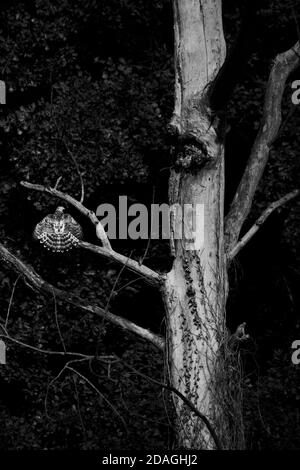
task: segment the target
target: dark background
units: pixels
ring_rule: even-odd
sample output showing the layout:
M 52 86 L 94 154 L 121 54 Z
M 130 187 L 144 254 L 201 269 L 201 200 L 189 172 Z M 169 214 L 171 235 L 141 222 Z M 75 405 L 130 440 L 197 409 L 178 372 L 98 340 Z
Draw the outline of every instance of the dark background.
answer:
M 48 253 L 31 238 L 34 225 L 59 204 L 56 199 L 23 190 L 18 182 L 25 180 L 52 186 L 61 175 L 60 189 L 80 198 L 80 183 L 74 162 L 75 158 L 85 181 L 85 205 L 95 210 L 101 202 L 116 203 L 119 195 L 127 195 L 130 202 L 166 202 L 168 173 L 170 167 L 169 144 L 166 129 L 173 107 L 173 20 L 170 0 L 53 0 L 1 1 L 0 24 L 0 78 L 7 83 L 7 104 L 0 109 L 0 239 L 23 260 L 31 264 L 49 282 L 105 306 L 109 303 L 110 310 L 157 332 L 163 332 L 163 307 L 159 294 L 140 280 L 125 286 L 137 277 L 123 270 L 118 279 L 120 267 L 82 251 L 59 256 Z M 168 413 L 168 397 L 157 387 L 120 364 L 78 367 L 100 391 L 98 396 L 81 380 L 65 373 L 47 390 L 47 385 L 60 371 L 64 363 L 59 357 L 44 356 L 9 344 L 6 366 L 0 366 L 0 449 L 166 449 L 172 447 L 173 435 Z M 291 363 L 292 341 L 300 339 L 299 302 L 299 201 L 293 201 L 270 218 L 236 260 L 230 272 L 231 287 L 228 305 L 228 326 L 232 330 L 245 320 L 251 337 L 241 352 L 244 371 L 244 425 L 248 449 L 300 449 L 299 380 L 300 368 Z M 244 65 L 232 67 L 231 80 L 238 82 L 226 112 L 228 132 L 226 138 L 226 209 L 242 172 L 259 125 L 266 82 L 272 61 L 276 54 L 290 48 L 296 40 L 299 11 L 295 2 L 263 0 L 255 3 L 256 14 L 247 10 L 245 22 L 247 33 L 240 56 L 248 55 Z M 57 302 L 59 324 L 68 350 L 93 354 L 98 343 L 102 356 L 115 354 L 144 374 L 163 381 L 163 358 L 156 350 L 129 334 L 73 307 Z M 62 350 L 55 322 L 55 302 L 32 292 L 20 279 L 15 286 L 16 275 L 0 264 L 0 316 L 4 323 L 14 284 L 15 288 L 10 310 L 9 333 L 23 342 L 45 349 Z M 291 80 L 300 79 L 299 69 L 289 78 L 283 103 L 283 117 L 293 111 L 283 132 L 272 148 L 269 162 L 255 199 L 246 229 L 268 204 L 299 185 L 300 108 L 291 104 Z M 225 38 L 230 51 L 238 34 L 246 1 L 223 0 Z M 151 241 L 144 264 L 162 271 L 170 267 L 168 243 Z M 147 241 L 113 242 L 113 247 L 137 259 L 145 254 Z M 88 222 L 70 208 L 70 212 L 82 224 L 86 240 L 94 242 L 95 236 Z

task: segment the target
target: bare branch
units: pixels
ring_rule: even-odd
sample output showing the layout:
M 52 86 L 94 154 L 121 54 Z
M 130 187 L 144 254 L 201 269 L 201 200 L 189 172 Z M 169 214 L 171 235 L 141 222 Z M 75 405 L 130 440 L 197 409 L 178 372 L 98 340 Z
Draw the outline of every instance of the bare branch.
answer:
M 8 324 L 10 313 L 11 308 L 13 300 L 16 287 L 17 284 L 20 277 L 20 275 L 19 274 L 14 283 L 11 295 L 7 312 L 4 328 L 5 328 L 5 331 L 7 331 Z
M 57 189 L 61 180 L 62 180 L 62 176 L 59 176 L 54 187 L 54 189 Z
M 278 200 L 273 202 L 262 214 L 256 221 L 252 227 L 249 230 L 235 246 L 228 255 L 228 260 L 231 261 L 239 252 L 251 239 L 256 233 L 260 227 L 272 213 L 275 210 L 285 204 L 292 199 L 299 195 L 299 190 L 296 190 L 289 193 L 283 197 Z
M 276 56 L 269 77 L 266 90 L 264 106 L 259 132 L 256 138 L 245 170 L 232 203 L 228 214 L 226 218 L 225 229 L 226 243 L 227 251 L 231 251 L 236 244 L 243 224 L 250 211 L 254 195 L 268 160 L 270 148 L 276 137 L 281 125 L 281 103 L 286 81 L 291 72 L 297 68 L 300 64 L 300 42 L 298 42 L 289 50 Z
M 90 219 L 90 220 L 96 227 L 96 233 L 103 245 L 102 247 L 85 242 L 80 242 L 79 245 L 83 248 L 124 265 L 131 270 L 143 276 L 149 284 L 160 286 L 164 279 L 164 276 L 143 265 L 141 265 L 136 261 L 116 252 L 112 249 L 104 228 L 94 212 L 88 209 L 75 199 L 69 195 L 62 192 L 54 188 L 50 188 L 37 184 L 33 184 L 22 180 L 21 185 L 27 188 L 42 192 L 45 192 L 58 198 L 70 204 L 83 214 Z
M 94 358 L 94 356 L 91 356 L 80 353 L 59 351 L 45 350 L 36 347 L 23 342 L 14 338 L 9 335 L 3 334 L 0 333 L 0 338 L 2 338 L 10 341 L 17 345 L 33 351 L 36 352 L 47 355 L 51 355 L 70 356 L 75 357 L 82 358 L 85 360 L 90 360 Z
M 82 362 L 86 360 L 86 358 L 82 358 L 84 359 L 76 359 L 68 361 L 54 378 L 49 382 L 47 386 L 47 390 L 45 395 L 44 402 L 45 413 L 48 419 L 54 421 L 48 413 L 48 398 L 50 389 L 54 384 L 62 375 L 66 369 L 67 367 L 67 365 L 75 363 Z M 90 358 L 89 361 L 90 363 Z
M 82 374 L 77 370 L 67 364 L 64 369 L 67 369 L 78 375 L 83 381 L 105 401 L 112 410 L 119 418 L 123 424 L 127 433 L 128 433 L 128 429 L 126 423 L 124 419 L 115 407 L 97 387 L 84 375 Z
M 62 334 L 58 319 L 57 310 L 57 303 L 55 295 L 55 293 L 53 291 L 54 309 L 55 322 L 57 329 L 57 331 L 59 336 L 63 351 L 66 352 L 68 352 L 67 351 L 64 340 Z
M 143 339 L 155 345 L 158 349 L 163 350 L 165 343 L 164 338 L 148 330 L 143 328 L 128 320 L 105 310 L 100 307 L 90 303 L 73 294 L 57 288 L 44 280 L 35 272 L 33 268 L 25 264 L 2 245 L 0 243 L 0 256 L 6 264 L 23 277 L 26 283 L 32 288 L 42 293 L 53 296 L 53 294 L 58 298 L 80 309 L 96 315 L 137 335 Z
M 118 263 L 123 265 L 130 270 L 142 276 L 148 283 L 153 285 L 160 286 L 164 280 L 164 275 L 160 274 L 145 266 L 140 264 L 136 261 L 113 250 L 109 250 L 105 248 L 82 241 L 78 242 L 80 247 L 88 250 L 108 259 L 115 261 Z
M 83 177 L 81 172 L 77 161 L 75 157 L 71 151 L 70 150 L 65 139 L 63 137 L 62 140 L 74 164 L 78 175 L 80 180 L 81 190 L 81 194 L 80 203 L 83 203 L 84 199 L 85 192 L 84 185 Z

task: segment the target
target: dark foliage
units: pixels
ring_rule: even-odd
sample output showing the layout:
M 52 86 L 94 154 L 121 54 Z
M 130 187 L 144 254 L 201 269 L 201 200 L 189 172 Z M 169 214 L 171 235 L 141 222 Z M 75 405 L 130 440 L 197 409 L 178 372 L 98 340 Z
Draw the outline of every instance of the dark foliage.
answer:
M 139 281 L 126 285 L 135 278 L 124 270 L 110 296 L 121 268 L 82 252 L 59 256 L 46 253 L 32 239 L 33 225 L 57 206 L 57 200 L 26 192 L 18 186 L 21 179 L 53 186 L 60 175 L 62 189 L 79 198 L 80 184 L 74 161 L 78 164 L 85 183 L 86 205 L 94 209 L 102 202 L 115 202 L 117 195 L 126 194 L 132 202 L 165 202 L 170 161 L 166 128 L 173 106 L 173 42 L 171 5 L 169 0 L 72 0 L 17 0 L 0 4 L 0 70 L 8 88 L 7 104 L 0 109 L 0 237 L 50 282 L 106 306 L 109 302 L 111 310 L 158 332 L 163 330 L 163 308 L 159 295 Z M 1 420 L 0 449 L 165 449 L 172 444 L 172 432 L 166 412 L 167 398 L 158 387 L 137 376 L 120 363 L 76 366 L 101 391 L 98 395 L 78 377 L 66 372 L 47 390 L 47 386 L 61 370 L 64 361 L 56 357 L 43 356 L 10 343 L 7 366 L 0 366 L 0 414 Z M 243 351 L 245 375 L 244 410 L 248 448 L 300 448 L 299 395 L 299 368 L 291 363 L 291 345 L 299 330 L 299 201 L 274 215 L 236 261 L 230 272 L 231 292 L 228 310 L 228 326 L 233 329 L 244 320 L 252 338 Z M 299 13 L 289 2 L 270 0 L 255 2 L 250 1 L 254 25 L 244 51 L 232 49 L 238 57 L 247 54 L 243 67 L 231 70 L 223 90 L 231 90 L 232 81 L 238 82 L 226 110 L 228 132 L 226 140 L 226 209 L 229 204 L 241 175 L 259 124 L 267 76 L 274 55 L 292 46 L 297 34 L 295 19 Z M 55 308 L 67 350 L 93 354 L 97 343 L 102 356 L 116 354 L 141 372 L 162 380 L 163 360 L 156 351 L 127 334 L 73 308 L 39 297 L 18 280 L 10 308 L 9 332 L 15 338 L 44 349 L 62 350 L 55 320 Z M 271 152 L 270 161 L 256 197 L 249 225 L 270 202 L 294 188 L 299 182 L 299 105 Z M 245 1 L 224 0 L 224 25 L 229 49 L 233 48 L 244 15 L 249 19 Z M 0 265 L 1 319 L 5 319 L 15 280 L 14 274 Z M 145 262 L 164 271 L 170 264 L 167 244 L 152 241 Z M 139 241 L 115 244 L 121 251 L 138 259 L 143 256 L 147 243 Z M 83 226 L 86 240 L 94 241 L 94 235 L 87 222 L 69 210 Z M 282 110 L 285 117 L 291 108 L 290 91 L 288 86 Z M 218 95 L 216 109 L 223 107 L 222 96 Z

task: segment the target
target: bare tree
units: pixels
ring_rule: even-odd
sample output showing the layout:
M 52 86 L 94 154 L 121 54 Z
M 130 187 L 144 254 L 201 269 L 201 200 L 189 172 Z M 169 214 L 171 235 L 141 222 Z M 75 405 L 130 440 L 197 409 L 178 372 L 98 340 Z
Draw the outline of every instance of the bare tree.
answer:
M 0 245 L 0 256 L 34 288 L 46 294 L 56 294 L 57 298 L 91 312 L 139 336 L 159 348 L 166 358 L 165 363 L 169 384 L 160 384 L 172 393 L 176 419 L 176 435 L 179 446 L 196 449 L 241 448 L 244 444 L 239 392 L 235 387 L 239 371 L 235 351 L 237 342 L 245 338 L 244 323 L 239 325 L 235 334 L 228 335 L 226 327 L 226 303 L 228 291 L 227 271 L 231 261 L 249 241 L 273 210 L 298 195 L 297 189 L 276 201 L 267 209 L 248 232 L 240 239 L 241 230 L 250 210 L 254 195 L 268 159 L 270 148 L 280 129 L 282 97 L 288 75 L 300 65 L 300 42 L 274 58 L 266 88 L 264 107 L 260 127 L 253 145 L 250 157 L 226 218 L 224 218 L 224 127 L 221 116 L 214 115 L 213 103 L 229 68 L 240 56 L 230 55 L 225 63 L 226 49 L 223 33 L 221 0 L 173 0 L 174 21 L 175 97 L 174 111 L 169 128 L 173 138 L 172 151 L 172 165 L 169 183 L 169 202 L 183 208 L 183 204 L 204 205 L 204 244 L 199 248 L 186 238 L 177 239 L 175 235 L 179 231 L 180 218 L 172 216 L 170 249 L 174 259 L 171 271 L 162 275 L 113 250 L 96 215 L 70 196 L 52 188 L 26 182 L 21 183 L 28 189 L 46 192 L 74 206 L 94 223 L 102 246 L 80 241 L 80 247 L 121 264 L 144 277 L 146 281 L 160 289 L 165 304 L 166 318 L 166 334 L 165 338 L 79 298 L 75 295 L 58 289 L 44 281 L 37 273 Z M 192 221 L 188 218 L 184 222 L 189 226 L 187 232 L 193 232 Z M 6 332 L 2 337 L 10 338 Z

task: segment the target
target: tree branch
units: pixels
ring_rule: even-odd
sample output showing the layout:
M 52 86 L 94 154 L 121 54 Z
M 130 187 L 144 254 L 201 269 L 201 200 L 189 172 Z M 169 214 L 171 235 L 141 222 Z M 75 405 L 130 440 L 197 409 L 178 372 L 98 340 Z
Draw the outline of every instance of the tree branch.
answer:
M 149 331 L 124 318 L 120 317 L 82 299 L 74 294 L 59 289 L 44 280 L 35 272 L 33 268 L 25 264 L 2 245 L 0 243 L 0 258 L 11 268 L 23 277 L 24 281 L 32 288 L 42 293 L 53 296 L 53 293 L 58 298 L 80 309 L 94 314 L 122 328 L 135 334 L 151 343 L 159 349 L 163 351 L 165 343 L 164 338 Z
M 268 160 L 270 148 L 281 126 L 281 103 L 286 81 L 291 72 L 297 68 L 300 64 L 300 42 L 298 42 L 289 50 L 276 56 L 269 77 L 267 85 L 263 113 L 259 131 L 254 143 L 246 168 L 235 195 L 225 222 L 225 232 L 227 252 L 230 252 L 236 244 L 243 224 L 250 211 L 254 195 Z
M 0 338 L 2 338 L 12 342 L 17 345 L 29 350 L 43 354 L 48 355 L 53 355 L 68 356 L 81 358 L 85 360 L 91 360 L 95 357 L 94 356 L 82 354 L 83 353 L 68 352 L 60 351 L 44 350 L 28 344 L 14 338 L 7 334 L 1 334 L 0 332 Z
M 58 189 L 42 186 L 44 185 L 34 184 L 24 181 L 23 180 L 20 184 L 26 188 L 42 192 L 45 192 L 62 200 L 70 204 L 84 215 L 89 218 L 92 224 L 96 226 L 96 232 L 97 236 L 102 242 L 103 246 L 101 247 L 85 242 L 80 242 L 79 245 L 83 248 L 121 264 L 126 266 L 126 267 L 142 276 L 146 281 L 152 285 L 160 286 L 164 280 L 164 275 L 161 274 L 143 265 L 141 265 L 136 261 L 129 258 L 113 250 L 105 231 L 101 223 L 94 212 L 88 209 L 75 199 L 69 195 L 57 190 Z
M 275 210 L 285 204 L 292 199 L 299 195 L 299 190 L 296 190 L 289 193 L 283 197 L 278 200 L 273 202 L 262 214 L 256 221 L 252 227 L 249 230 L 235 246 L 228 255 L 228 261 L 231 261 L 239 252 L 251 239 L 256 233 L 260 227 L 272 213 Z
M 164 276 L 150 269 L 143 265 L 139 265 L 137 261 L 131 259 L 113 250 L 109 250 L 103 247 L 98 246 L 84 241 L 80 241 L 79 246 L 84 249 L 88 250 L 108 259 L 112 260 L 118 263 L 123 265 L 130 270 L 142 276 L 149 284 L 159 286 L 161 285 L 164 279 Z

